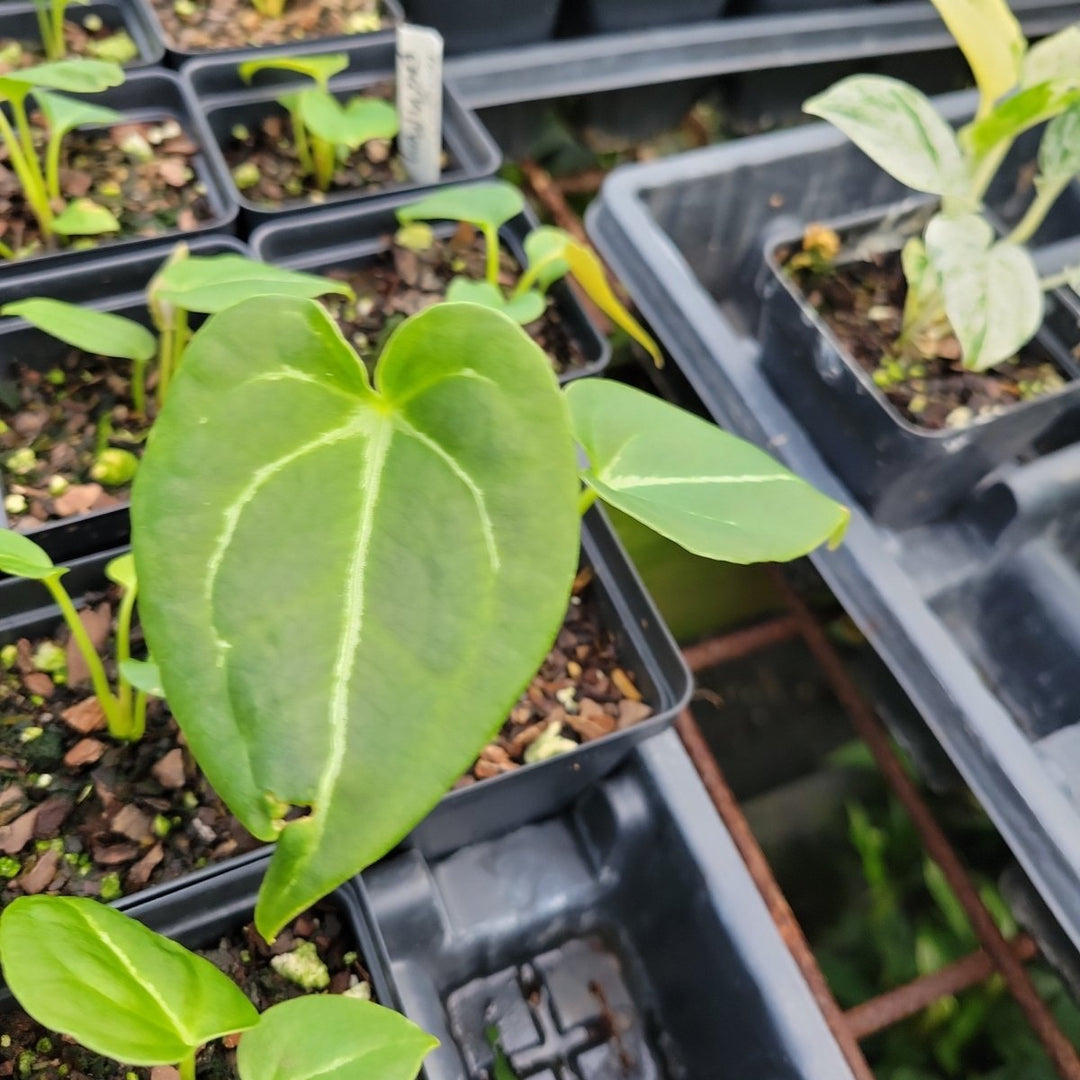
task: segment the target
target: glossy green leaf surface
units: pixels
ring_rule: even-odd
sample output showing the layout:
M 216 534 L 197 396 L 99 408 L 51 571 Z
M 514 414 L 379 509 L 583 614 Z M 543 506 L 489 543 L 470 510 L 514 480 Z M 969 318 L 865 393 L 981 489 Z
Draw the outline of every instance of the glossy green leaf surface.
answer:
M 398 132 L 398 118 L 396 109 L 391 103 L 375 97 L 354 97 L 343 106 L 332 94 L 320 89 L 302 91 L 297 97 L 299 112 L 305 126 L 312 134 L 333 144 L 355 149 L 373 138 L 392 138 Z
M 938 113 L 925 95 L 902 81 L 884 76 L 860 75 L 846 78 L 804 103 L 804 111 L 824 119 L 835 125 L 884 170 L 913 189 L 937 195 L 961 194 L 965 186 L 965 168 L 961 151 L 951 127 Z
M 128 552 L 109 561 L 105 568 L 106 577 L 114 583 L 129 591 L 137 586 L 137 581 L 133 555 Z
M 146 327 L 125 317 L 47 298 L 32 298 L 4 305 L 0 310 L 1 315 L 20 317 L 39 329 L 64 342 L 89 354 L 146 362 L 154 357 L 157 346 L 155 337 Z
M 423 1059 L 439 1042 L 397 1012 L 370 1002 L 334 994 L 300 997 L 273 1006 L 261 1015 L 259 1024 L 244 1036 L 237 1051 L 239 1080 L 415 1080 Z
M 328 278 L 275 266 L 231 253 L 209 256 L 190 256 L 168 262 L 156 275 L 153 285 L 153 299 L 190 312 L 213 314 L 246 299 L 260 296 L 275 295 L 314 299 L 322 295 L 337 294 L 352 297 L 352 289 L 345 283 Z
M 524 211 L 524 199 L 518 188 L 508 182 L 497 181 L 488 183 L 447 187 L 399 209 L 397 213 L 398 220 L 403 223 L 419 220 L 450 220 L 467 222 L 478 227 L 487 226 L 498 228 Z
M 947 317 L 962 347 L 964 365 L 974 370 L 983 370 L 1009 358 L 1036 333 L 1043 319 L 1043 295 L 1037 270 L 1029 254 L 1021 246 L 996 240 L 992 226 L 982 217 L 971 214 L 956 217 L 936 216 L 927 224 L 925 239 L 927 259 L 940 277 Z
M 65 568 L 55 566 L 51 559 L 41 547 L 24 535 L 8 529 L 0 529 L 0 572 L 19 577 L 39 580 L 51 577 L 58 577 L 67 572 Z
M 111 211 L 87 198 L 78 198 L 71 201 L 54 220 L 53 228 L 56 233 L 65 236 L 88 236 L 120 231 L 120 224 Z
M 794 475 L 761 450 L 714 425 L 627 385 L 607 380 L 578 380 L 566 388 L 576 435 L 590 462 L 581 477 L 601 498 L 694 553 L 729 562 L 786 561 L 805 554 L 827 541 L 834 546 L 843 537 L 850 511 Z
M 525 240 L 524 247 L 529 267 L 535 269 L 540 287 L 544 291 L 569 272 L 569 264 L 564 257 L 567 242 L 570 238 L 562 229 L 546 226 L 541 226 L 531 231 Z
M 1021 86 L 1028 87 L 1054 80 L 1067 79 L 1080 73 L 1080 24 L 1074 24 L 1031 45 L 1022 63 L 1020 82 Z
M 560 625 L 578 558 L 577 469 L 568 413 L 546 356 L 509 318 L 472 304 L 439 304 L 403 322 L 388 341 L 376 368 L 375 386 L 323 307 L 312 301 L 273 297 L 246 301 L 215 316 L 194 337 L 146 448 L 132 500 L 134 550 L 141 589 L 140 616 L 174 714 L 213 786 L 252 833 L 278 842 L 261 894 L 255 920 L 267 937 L 325 893 L 389 850 L 438 800 L 496 729 L 538 666 Z M 294 805 L 310 812 L 285 821 Z
M 978 159 L 983 157 L 1001 143 L 1013 140 L 1025 131 L 1055 117 L 1080 101 L 1080 71 L 1074 77 L 1049 81 L 1024 89 L 1000 102 L 982 118 L 962 130 L 961 139 Z
M 34 96 L 35 102 L 44 114 L 51 135 L 64 134 L 84 125 L 106 125 L 119 123 L 123 119 L 122 114 L 114 110 L 80 100 L 67 97 L 42 90 L 37 90 Z
M 121 674 L 126 681 L 137 690 L 153 696 L 164 697 L 164 692 L 161 682 L 160 671 L 157 664 L 152 661 L 129 658 L 120 662 L 118 666 Z
M 346 69 L 349 63 L 347 53 L 333 53 L 309 57 L 284 57 L 247 61 L 238 65 L 238 73 L 245 82 L 250 82 L 256 73 L 263 70 L 276 70 L 292 72 L 310 77 L 319 85 L 325 88 L 330 78 Z
M 1039 148 L 1039 176 L 1035 183 L 1061 183 L 1080 173 L 1080 102 L 1077 102 L 1048 123 Z
M 507 297 L 500 288 L 486 281 L 475 281 L 461 276 L 453 279 L 447 289 L 446 301 L 475 303 L 502 312 L 521 325 L 526 325 L 542 316 L 546 307 L 546 302 L 540 294 L 530 291 L 515 297 Z
M 108 906 L 89 899 L 51 896 L 22 896 L 11 902 L 0 916 L 0 953 L 4 979 L 24 1009 L 46 1027 L 72 1036 L 89 1049 L 127 1064 L 148 1066 L 173 1064 L 210 1039 L 252 1027 L 258 1018 L 255 1008 L 239 988 L 209 962 Z
M 123 69 L 113 62 L 90 59 L 78 58 L 39 64 L 35 66 L 6 72 L 0 80 L 0 93 L 4 92 L 4 84 L 16 84 L 26 87 L 74 93 L 93 93 L 121 85 L 125 78 Z

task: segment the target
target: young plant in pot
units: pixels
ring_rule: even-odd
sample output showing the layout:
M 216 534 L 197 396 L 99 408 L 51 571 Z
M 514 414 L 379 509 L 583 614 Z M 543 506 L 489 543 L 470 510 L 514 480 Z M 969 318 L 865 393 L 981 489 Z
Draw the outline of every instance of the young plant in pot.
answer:
M 80 56 L 126 64 L 139 58 L 140 49 L 124 26 L 117 28 L 107 26 L 99 14 L 90 12 L 77 21 L 70 18 L 70 0 L 34 0 L 38 40 L 29 40 L 21 35 L 14 37 L 0 32 L 0 74 L 40 62 L 62 60 L 68 55 Z
M 983 0 L 977 16 L 960 0 L 934 0 L 976 76 L 980 101 L 974 118 L 956 133 L 919 90 L 884 76 L 852 76 L 806 102 L 805 110 L 835 124 L 881 167 L 907 186 L 937 198 L 912 214 L 869 212 L 859 227 L 810 225 L 801 238 L 769 246 L 765 255 L 775 275 L 768 286 L 763 331 L 763 362 L 774 383 L 787 395 L 838 472 L 879 521 L 902 528 L 941 515 L 991 469 L 1026 449 L 1078 403 L 1072 362 L 1056 340 L 1042 333 L 1045 291 L 1068 281 L 1068 273 L 1042 281 L 1025 245 L 1080 169 L 1080 28 L 1071 27 L 1030 47 L 1003 0 Z M 1002 237 L 984 208 L 986 193 L 1020 134 L 1044 123 L 1033 197 L 1023 218 Z
M 189 317 L 211 314 L 250 296 L 290 294 L 312 298 L 333 292 L 349 299 L 352 292 L 345 283 L 272 266 L 237 254 L 191 255 L 181 243 L 147 286 L 146 303 L 152 330 L 136 319 L 45 297 L 32 297 L 2 306 L 0 315 L 18 317 L 76 350 L 45 371 L 24 363 L 13 378 L 14 407 L 0 409 L 0 451 L 5 451 L 0 468 L 5 487 L 5 510 L 13 527 L 26 530 L 50 519 L 67 518 L 125 498 L 136 471 L 145 437 L 177 371 L 192 330 Z

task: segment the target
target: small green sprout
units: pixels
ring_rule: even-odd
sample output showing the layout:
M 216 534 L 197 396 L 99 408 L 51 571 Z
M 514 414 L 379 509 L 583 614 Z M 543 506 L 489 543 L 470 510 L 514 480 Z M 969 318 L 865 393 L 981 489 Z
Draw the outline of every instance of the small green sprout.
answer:
M 398 114 L 393 105 L 379 98 L 355 96 L 342 105 L 329 90 L 329 79 L 348 67 L 348 55 L 340 53 L 308 57 L 287 57 L 243 62 L 238 69 L 241 78 L 248 83 L 258 71 L 273 70 L 293 72 L 310 78 L 316 85 L 283 96 L 277 100 L 289 113 L 298 158 L 304 174 L 312 177 L 318 191 L 329 191 L 339 155 L 343 158 L 373 138 L 393 138 L 398 133 Z
M 528 266 L 512 290 L 504 291 L 499 280 L 499 228 L 524 211 L 524 198 L 514 185 L 501 181 L 444 188 L 397 211 L 398 220 L 406 227 L 423 220 L 454 220 L 474 225 L 484 235 L 486 261 L 484 281 L 455 276 L 447 289 L 446 300 L 472 302 L 500 311 L 524 326 L 540 317 L 546 309 L 545 292 L 565 275 L 572 275 L 597 307 L 644 347 L 659 368 L 663 358 L 654 340 L 628 312 L 609 287 L 603 267 L 593 252 L 561 229 L 544 226 L 532 230 L 524 241 Z

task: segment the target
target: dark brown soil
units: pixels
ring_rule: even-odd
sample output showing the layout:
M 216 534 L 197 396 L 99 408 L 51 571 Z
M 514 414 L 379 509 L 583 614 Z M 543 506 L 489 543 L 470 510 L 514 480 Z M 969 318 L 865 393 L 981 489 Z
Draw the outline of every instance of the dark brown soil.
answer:
M 92 23 L 90 28 L 79 22 L 69 20 L 64 22 L 64 34 L 67 56 L 75 56 L 108 59 L 116 59 L 118 54 L 112 50 L 119 48 L 131 52 L 130 59 L 121 58 L 116 62 L 129 63 L 139 59 L 137 48 L 125 29 L 115 29 L 106 25 L 96 26 L 89 17 L 83 16 L 85 20 Z M 0 38 L 0 76 L 10 71 L 28 68 L 45 61 L 45 51 L 39 40 Z
M 323 304 L 334 314 L 344 334 L 369 366 L 375 362 L 389 333 L 408 316 L 442 300 L 450 280 L 457 275 L 483 281 L 485 270 L 484 242 L 470 225 L 462 225 L 453 237 L 436 240 L 429 249 L 418 253 L 396 245 L 356 270 L 330 270 L 326 276 L 349 283 L 357 297 L 356 303 L 339 296 L 324 297 Z M 553 299 L 549 295 L 545 314 L 525 329 L 549 356 L 557 373 L 562 373 L 585 365 L 585 356 L 563 322 Z M 522 269 L 511 253 L 503 249 L 500 254 L 500 285 L 510 290 L 521 276 Z
M 592 570 L 585 567 L 575 581 L 570 607 L 554 647 L 505 723 L 497 739 L 486 747 L 468 774 L 457 783 L 457 788 L 513 770 L 529 760 L 549 740 L 560 737 L 581 745 L 640 722 L 652 714 L 653 709 L 642 701 L 633 674 L 620 667 L 614 635 L 602 626 L 598 607 L 591 593 Z
M 377 0 L 288 0 L 282 17 L 274 19 L 261 16 L 248 0 L 152 0 L 152 4 L 161 20 L 167 45 L 178 51 L 193 52 L 262 46 L 334 36 L 361 34 L 390 26 L 390 20 L 383 14 Z
M 127 502 L 130 483 L 99 483 L 90 476 L 99 452 L 99 444 L 141 455 L 154 410 L 152 393 L 147 406 L 150 416 L 136 416 L 130 396 L 130 363 L 86 354 L 71 348 L 60 356 L 56 365 L 43 371 L 21 365 L 7 379 L 0 377 L 0 426 L 0 478 L 6 499 L 10 527 L 25 531 L 47 522 Z
M 397 153 L 396 140 L 371 139 L 338 165 L 328 193 L 318 190 L 311 177 L 304 174 L 297 156 L 290 118 L 283 110 L 265 116 L 253 129 L 234 129 L 223 148 L 225 158 L 241 195 L 255 204 L 277 208 L 299 201 L 322 202 L 329 193 L 345 191 L 375 192 L 407 180 L 406 171 Z M 363 94 L 393 100 L 393 88 L 386 84 L 367 88 Z M 449 160 L 444 150 L 443 169 Z
M 980 417 L 991 415 L 1023 400 L 1054 392 L 1064 384 L 1063 376 L 1044 349 L 1034 342 L 1024 347 L 1016 359 L 983 372 L 968 371 L 961 364 L 959 342 L 950 336 L 934 343 L 934 355 L 913 361 L 895 359 L 894 345 L 900 331 L 906 287 L 897 251 L 870 261 L 841 263 L 825 268 L 788 268 L 791 278 L 865 371 L 871 374 L 892 405 L 911 423 L 932 430 L 963 427 Z M 796 254 L 797 248 L 777 253 L 783 266 Z
M 258 842 L 231 816 L 196 767 L 164 702 L 152 698 L 148 711 L 146 736 L 136 743 L 117 743 L 108 736 L 97 700 L 88 695 L 85 668 L 64 627 L 52 640 L 21 641 L 6 650 L 0 676 L 0 882 L 0 905 L 19 895 L 47 892 L 111 899 L 184 874 L 212 862 L 253 849 Z M 83 619 L 100 652 L 110 653 L 115 596 L 112 592 L 93 596 Z M 56 644 L 66 653 L 66 673 L 51 676 L 41 647 Z M 105 665 L 112 678 L 115 668 L 110 656 Z M 132 651 L 139 656 L 137 639 Z
M 306 941 L 314 945 L 330 976 L 329 992 L 338 993 L 371 981 L 356 952 L 343 918 L 332 901 L 326 899 L 288 925 L 272 946 L 267 946 L 250 924 L 223 938 L 217 947 L 198 951 L 238 984 L 261 1012 L 278 1003 L 303 995 L 306 991 L 274 970 L 270 958 L 288 953 Z M 20 1011 L 0 1018 L 0 1077 L 33 1077 L 37 1080 L 114 1080 L 178 1080 L 178 1073 L 173 1067 L 130 1068 L 90 1053 L 69 1038 L 47 1031 Z M 232 1080 L 235 1076 L 235 1049 L 240 1037 L 230 1036 L 207 1045 L 197 1057 L 198 1080 Z
M 87 197 L 111 210 L 121 224 L 120 237 L 149 237 L 175 230 L 190 231 L 213 217 L 204 186 L 193 166 L 199 147 L 172 118 L 160 121 L 119 125 L 108 130 L 72 132 L 64 141 L 61 188 L 67 198 Z M 38 226 L 24 199 L 15 175 L 7 166 L 7 149 L 0 144 L 0 240 L 18 252 L 32 254 L 43 247 Z M 119 237 L 114 234 L 93 238 L 78 238 L 71 242 L 79 247 L 106 243 Z M 49 251 L 61 246 L 57 237 L 48 244 Z

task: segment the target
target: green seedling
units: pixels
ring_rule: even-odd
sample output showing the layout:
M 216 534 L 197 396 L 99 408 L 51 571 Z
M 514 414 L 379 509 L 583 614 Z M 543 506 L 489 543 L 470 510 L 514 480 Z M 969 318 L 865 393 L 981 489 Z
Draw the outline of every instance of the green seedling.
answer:
M 64 26 L 70 0 L 34 0 L 39 29 L 46 60 L 55 61 L 63 59 L 66 53 Z M 87 44 L 88 53 L 97 58 L 122 64 L 130 62 L 138 56 L 138 48 L 126 30 L 120 30 L 103 38 L 90 40 Z M 96 29 L 100 29 L 102 24 L 99 17 L 90 14 L 85 21 L 89 30 L 92 20 L 96 20 Z M 86 4 L 89 0 L 78 0 L 79 3 Z
M 62 200 L 59 179 L 59 165 L 63 139 L 69 132 L 82 125 L 115 123 L 122 118 L 114 111 L 65 97 L 53 91 L 90 94 L 120 85 L 124 79 L 123 70 L 115 63 L 97 60 L 61 60 L 0 75 L 0 106 L 5 106 L 15 121 L 13 129 L 4 108 L 0 108 L 0 133 L 8 153 L 8 160 L 45 241 L 54 236 L 88 236 L 117 231 L 121 227 L 111 212 L 87 198 L 77 198 L 66 204 L 58 214 L 53 205 Z M 48 135 L 43 156 L 39 156 L 27 110 L 27 101 L 32 97 L 47 121 Z M 0 242 L 0 258 L 15 258 L 19 253 Z
M 315 297 L 333 292 L 352 298 L 350 286 L 330 279 L 280 268 L 231 253 L 208 256 L 191 256 L 186 245 L 180 244 L 148 285 L 147 304 L 157 336 L 136 320 L 48 298 L 30 298 L 0 307 L 0 315 L 17 316 L 54 337 L 89 354 L 129 360 L 133 363 L 132 398 L 137 413 L 146 415 L 146 387 L 151 361 L 157 360 L 157 401 L 162 404 L 190 336 L 189 315 L 212 314 L 249 297 L 268 295 Z
M 622 305 L 609 286 L 602 265 L 591 250 L 560 229 L 544 226 L 532 230 L 523 242 L 528 264 L 514 288 L 505 290 L 499 280 L 499 229 L 525 210 L 525 199 L 512 183 L 494 182 L 445 188 L 398 210 L 397 218 L 407 228 L 417 221 L 450 220 L 471 224 L 483 234 L 485 245 L 485 278 L 481 282 L 460 276 L 454 278 L 447 289 L 446 300 L 472 302 L 498 310 L 525 326 L 545 313 L 547 289 L 570 273 L 598 307 L 649 352 L 657 366 L 662 366 L 662 354 L 653 339 Z
M 162 696 L 158 668 L 153 662 L 136 660 L 131 657 L 131 635 L 133 614 L 138 588 L 133 557 L 129 554 L 117 557 L 106 565 L 106 576 L 122 590 L 117 616 L 116 653 L 118 671 L 116 692 L 112 689 L 103 664 L 61 579 L 68 569 L 55 565 L 46 553 L 29 538 L 11 530 L 0 529 L 0 572 L 25 579 L 38 580 L 46 587 L 61 612 L 73 640 L 87 665 L 94 693 L 104 713 L 111 737 L 122 740 L 137 740 L 143 736 L 148 696 Z
M 278 841 L 256 908 L 256 925 L 268 940 L 313 901 L 388 851 L 430 810 L 493 735 L 549 650 L 564 617 L 578 565 L 581 513 L 598 497 L 697 553 L 734 562 L 787 560 L 841 536 L 849 513 L 754 447 L 685 412 L 617 382 L 584 380 L 561 392 L 544 352 L 507 316 L 473 303 L 442 303 L 408 319 L 390 337 L 376 365 L 373 381 L 324 308 L 311 300 L 248 300 L 213 317 L 193 338 L 136 477 L 132 503 L 133 546 L 142 584 L 141 623 L 160 666 L 171 709 L 203 770 L 235 815 L 257 838 Z
M 23 1009 L 45 1027 L 72 1037 L 89 1050 L 131 1066 L 177 1065 L 182 1080 L 196 1080 L 196 1054 L 202 1045 L 227 1034 L 244 1033 L 236 1058 L 240 1080 L 308 1080 L 316 1076 L 332 1080 L 414 1080 L 424 1057 L 439 1043 L 400 1015 L 379 1005 L 343 995 L 311 995 L 273 1006 L 261 1015 L 239 988 L 213 964 L 110 907 L 89 899 L 46 896 L 18 897 L 0 914 L 0 956 L 4 978 Z
M 952 334 L 960 343 L 964 366 L 979 372 L 1009 359 L 1036 334 L 1044 315 L 1044 288 L 1066 284 L 1078 275 L 1072 270 L 1043 283 L 1024 244 L 1031 238 L 1058 197 L 1080 171 L 1080 26 L 1072 26 L 1030 47 L 1004 0 L 933 0 L 972 69 L 980 93 L 976 117 L 956 133 L 921 92 L 900 80 L 876 75 L 848 77 L 805 103 L 804 110 L 833 123 L 881 167 L 910 188 L 941 197 L 940 210 L 928 221 L 922 236 L 908 239 L 901 257 L 908 289 L 896 354 L 906 360 L 920 360 L 932 343 Z M 1035 195 L 1021 221 L 1000 241 L 983 211 L 983 198 L 1019 134 L 1046 122 L 1039 150 Z
M 298 159 L 304 174 L 311 177 L 320 191 L 329 191 L 339 156 L 342 160 L 370 139 L 394 137 L 398 131 L 398 115 L 393 105 L 379 98 L 355 96 L 342 105 L 329 90 L 329 80 L 349 66 L 346 54 L 331 54 L 322 56 L 267 59 L 244 62 L 237 68 L 241 77 L 247 83 L 260 71 L 286 71 L 308 76 L 315 86 L 281 96 L 278 101 L 289 113 Z

